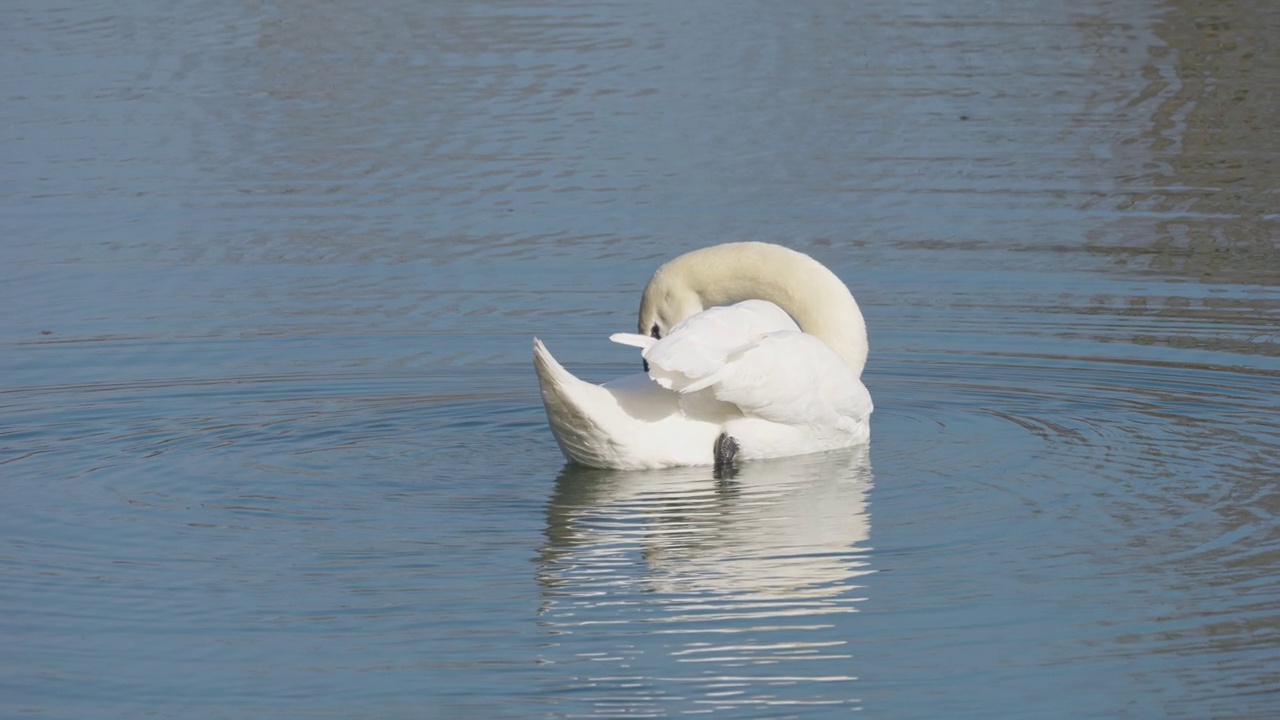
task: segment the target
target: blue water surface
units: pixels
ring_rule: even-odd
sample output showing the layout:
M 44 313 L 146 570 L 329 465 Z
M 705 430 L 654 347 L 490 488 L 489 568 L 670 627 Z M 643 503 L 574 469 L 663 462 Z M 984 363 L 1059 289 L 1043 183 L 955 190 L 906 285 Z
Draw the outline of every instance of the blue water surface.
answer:
M 1266 718 L 1280 716 L 1280 414 L 1280 231 L 1274 49 L 1280 18 L 1266 2 L 904 3 L 319 2 L 17 2 L 0 10 L 0 468 L 0 716 L 48 718 L 498 718 L 633 717 Z M 547 428 L 529 356 L 536 335 L 574 372 L 595 382 L 638 370 L 638 358 L 606 337 L 632 328 L 640 291 L 660 262 L 697 246 L 749 238 L 785 244 L 816 256 L 850 284 L 867 317 L 872 348 L 864 379 L 876 402 L 869 448 L 747 465 L 729 482 L 703 468 L 621 474 L 566 466 Z

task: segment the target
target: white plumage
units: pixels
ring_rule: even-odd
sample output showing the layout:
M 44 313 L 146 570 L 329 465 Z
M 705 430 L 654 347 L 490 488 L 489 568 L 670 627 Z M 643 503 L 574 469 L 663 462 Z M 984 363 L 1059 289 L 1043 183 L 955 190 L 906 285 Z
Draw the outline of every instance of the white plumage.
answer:
M 639 334 L 618 333 L 611 340 L 640 348 L 649 373 L 625 377 L 600 386 L 579 380 L 557 363 L 539 340 L 534 340 L 534 360 L 551 429 L 567 459 L 593 467 L 632 469 L 708 464 L 715 460 L 715 443 L 722 434 L 732 438 L 742 460 L 802 454 L 851 446 L 868 440 L 872 401 L 859 376 L 866 354 L 865 325 L 849 290 L 824 267 L 804 254 L 763 243 L 737 243 L 708 248 L 681 256 L 661 268 L 646 289 L 641 305 Z M 830 335 L 834 327 L 844 333 L 827 339 L 807 331 L 806 323 Z M 776 301 L 790 304 L 790 313 Z

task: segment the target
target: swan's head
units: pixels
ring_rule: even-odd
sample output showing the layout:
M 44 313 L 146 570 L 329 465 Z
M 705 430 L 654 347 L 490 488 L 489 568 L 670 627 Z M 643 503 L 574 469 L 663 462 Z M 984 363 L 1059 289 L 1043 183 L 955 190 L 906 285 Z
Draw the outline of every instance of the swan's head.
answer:
M 639 333 L 656 338 L 666 337 L 672 327 L 687 318 L 705 309 L 702 299 L 679 273 L 666 272 L 669 268 L 663 267 L 653 276 L 643 293 L 638 318 Z

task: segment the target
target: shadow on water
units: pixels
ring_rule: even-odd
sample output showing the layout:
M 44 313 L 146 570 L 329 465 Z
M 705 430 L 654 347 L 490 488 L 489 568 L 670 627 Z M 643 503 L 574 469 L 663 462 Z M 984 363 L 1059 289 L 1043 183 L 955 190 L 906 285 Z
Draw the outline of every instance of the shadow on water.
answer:
M 870 528 L 866 497 L 873 481 L 866 448 L 829 454 L 745 464 L 733 480 L 715 480 L 709 467 L 649 472 L 618 472 L 565 467 L 546 506 L 546 541 L 539 553 L 537 577 L 542 590 L 540 625 L 547 638 L 544 660 L 562 667 L 557 676 L 574 687 L 559 690 L 592 706 L 595 713 L 629 714 L 657 709 L 665 701 L 690 701 L 706 710 L 801 705 L 857 706 L 845 632 L 835 631 L 861 600 L 859 578 L 871 572 L 866 556 Z

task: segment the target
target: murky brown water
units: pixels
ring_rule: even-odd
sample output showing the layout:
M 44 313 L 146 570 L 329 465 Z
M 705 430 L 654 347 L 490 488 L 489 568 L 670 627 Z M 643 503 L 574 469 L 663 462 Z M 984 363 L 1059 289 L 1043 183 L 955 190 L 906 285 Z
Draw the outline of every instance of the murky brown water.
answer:
M 0 9 L 0 281 L 0 715 L 47 717 L 597 717 L 630 716 L 827 717 L 862 710 L 876 717 L 1273 717 L 1280 714 L 1280 407 L 1280 13 L 1265 2 L 908 3 L 594 2 L 158 3 L 14 2 Z M 877 403 L 870 451 L 760 464 L 721 484 L 701 470 L 628 475 L 565 468 L 544 421 L 528 356 L 531 335 L 546 338 L 567 366 L 595 380 L 634 370 L 633 356 L 605 338 L 631 326 L 640 289 L 659 262 L 697 245 L 745 238 L 780 242 L 814 254 L 849 282 L 867 314 L 873 348 L 865 379 Z

